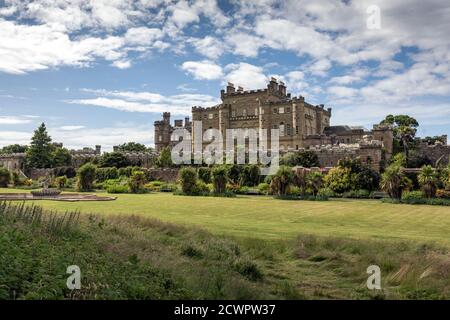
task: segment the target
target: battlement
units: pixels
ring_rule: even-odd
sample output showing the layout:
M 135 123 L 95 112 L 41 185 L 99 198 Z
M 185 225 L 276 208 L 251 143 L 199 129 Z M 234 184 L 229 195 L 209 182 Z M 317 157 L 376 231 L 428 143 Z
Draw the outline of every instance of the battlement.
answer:
M 192 112 L 198 112 L 213 111 L 217 111 L 223 106 L 221 105 L 215 105 L 217 106 L 209 107 L 204 107 L 196 106 L 192 107 Z
M 4 158 L 2 159 L 9 158 L 25 158 L 26 154 L 24 153 L 13 153 L 9 154 L 1 153 L 0 156 L 0 158 Z

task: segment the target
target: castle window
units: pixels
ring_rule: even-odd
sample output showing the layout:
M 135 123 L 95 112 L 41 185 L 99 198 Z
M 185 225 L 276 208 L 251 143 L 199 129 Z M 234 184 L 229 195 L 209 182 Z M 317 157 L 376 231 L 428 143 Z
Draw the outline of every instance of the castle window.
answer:
M 285 136 L 285 126 L 283 122 L 282 123 L 281 122 L 279 126 L 280 132 L 280 136 Z
M 296 133 L 298 136 L 299 132 L 299 128 L 300 127 L 296 126 Z
M 204 119 L 207 119 L 207 114 L 204 114 L 203 118 L 204 116 Z
M 286 109 L 286 113 L 290 113 L 290 107 L 289 107 L 287 108 Z
M 278 111 L 279 114 L 284 114 L 284 108 L 282 107 L 280 107 Z
M 232 110 L 232 117 L 236 117 L 236 111 L 234 110 Z
M 213 119 L 214 115 L 214 113 L 213 115 L 212 113 L 208 115 L 209 120 L 210 119 Z
M 160 143 L 162 141 L 162 137 L 163 136 L 159 135 L 158 140 Z
M 245 118 L 247 115 L 247 109 L 243 109 L 243 113 L 242 113 Z
M 261 114 L 264 114 L 264 110 L 265 109 L 261 108 Z
M 273 110 L 274 115 L 275 114 L 279 113 L 278 112 L 278 111 L 275 107 Z
M 286 126 L 286 135 L 290 136 L 291 134 L 291 126 L 292 125 L 288 124 Z
M 254 115 L 258 115 L 258 108 L 255 108 L 255 110 Z

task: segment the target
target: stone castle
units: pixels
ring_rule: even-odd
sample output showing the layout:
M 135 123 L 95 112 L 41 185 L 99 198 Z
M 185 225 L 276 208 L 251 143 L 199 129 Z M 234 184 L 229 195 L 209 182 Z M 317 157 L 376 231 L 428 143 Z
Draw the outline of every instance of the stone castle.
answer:
M 242 87 L 235 88 L 232 83 L 228 83 L 226 90 L 221 91 L 222 104 L 205 108 L 196 106 L 192 108 L 192 121 L 202 121 L 203 131 L 214 128 L 220 130 L 225 138 L 226 129 L 267 129 L 269 134 L 268 145 L 270 149 L 270 129 L 280 129 L 280 152 L 294 152 L 307 149 L 311 149 L 318 153 L 321 166 L 334 166 L 346 153 L 350 156 L 360 156 L 363 162 L 370 163 L 375 169 L 380 169 L 380 164 L 383 158 L 389 159 L 392 154 L 393 144 L 393 133 L 391 127 L 376 125 L 371 132 L 361 127 L 341 126 L 331 126 L 330 121 L 332 114 L 332 108 L 326 108 L 322 105 L 313 105 L 307 102 L 302 96 L 294 97 L 288 92 L 285 84 L 272 78 L 265 89 L 244 91 Z M 180 140 L 172 138 L 172 133 L 177 129 L 183 128 L 192 131 L 192 122 L 187 118 L 183 120 L 175 120 L 174 125 L 171 124 L 170 113 L 165 112 L 161 121 L 154 122 L 155 132 L 155 146 L 157 153 L 166 147 L 173 147 Z

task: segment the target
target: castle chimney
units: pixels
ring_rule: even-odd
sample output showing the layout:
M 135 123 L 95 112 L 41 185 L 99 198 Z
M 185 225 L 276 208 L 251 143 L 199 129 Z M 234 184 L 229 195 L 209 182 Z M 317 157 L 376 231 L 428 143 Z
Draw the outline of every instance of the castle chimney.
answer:
M 170 119 L 171 115 L 170 112 L 164 112 L 163 115 L 163 121 L 167 123 L 170 123 Z
M 226 93 L 229 94 L 235 93 L 235 91 L 234 84 L 230 82 L 228 82 L 228 84 L 226 88 Z
M 268 90 L 273 93 L 278 92 L 278 83 L 276 78 L 272 77 L 268 85 Z
M 280 81 L 279 87 L 279 91 L 280 95 L 284 97 L 285 96 L 286 96 L 287 87 L 286 86 L 284 82 Z

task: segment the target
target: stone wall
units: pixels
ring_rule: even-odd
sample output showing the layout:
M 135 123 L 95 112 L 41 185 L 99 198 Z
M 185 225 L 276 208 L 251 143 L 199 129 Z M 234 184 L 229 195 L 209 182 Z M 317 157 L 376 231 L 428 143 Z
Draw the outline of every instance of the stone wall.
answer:
M 438 162 L 442 165 L 446 165 L 450 164 L 450 145 L 446 145 L 438 143 L 438 144 L 433 145 L 429 145 L 425 143 L 421 143 L 419 146 L 419 150 L 420 154 L 424 156 L 430 160 L 433 166 L 435 166 Z
M 179 169 L 175 168 L 155 168 L 153 169 L 149 169 L 151 175 L 153 179 L 170 183 L 174 183 L 177 181 L 178 177 Z

